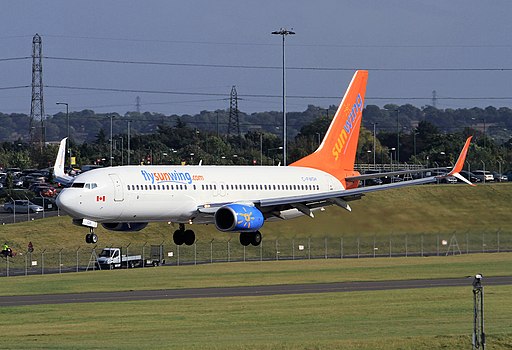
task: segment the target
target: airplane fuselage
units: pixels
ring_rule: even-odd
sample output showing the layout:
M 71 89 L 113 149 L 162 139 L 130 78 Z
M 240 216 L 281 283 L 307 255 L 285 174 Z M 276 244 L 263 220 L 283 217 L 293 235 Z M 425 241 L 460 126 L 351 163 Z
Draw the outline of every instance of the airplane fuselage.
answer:
M 138 222 L 169 221 L 181 223 L 213 223 L 212 219 L 198 215 L 198 208 L 221 203 L 252 203 L 256 200 L 277 198 L 342 190 L 343 186 L 338 179 L 328 173 L 311 168 L 266 166 L 181 166 L 163 165 L 161 166 L 127 166 L 96 169 L 82 174 L 75 178 L 71 187 L 63 189 L 57 199 L 58 205 L 75 219 L 86 219 L 101 223 L 108 222 Z M 282 214 L 288 218 L 303 215 L 295 209 Z

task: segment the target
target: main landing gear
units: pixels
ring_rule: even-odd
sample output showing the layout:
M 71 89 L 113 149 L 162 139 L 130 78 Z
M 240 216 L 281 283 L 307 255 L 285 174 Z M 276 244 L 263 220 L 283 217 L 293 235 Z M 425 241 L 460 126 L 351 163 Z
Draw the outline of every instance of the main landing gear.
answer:
M 176 245 L 180 245 L 185 244 L 189 246 L 195 243 L 195 235 L 194 231 L 190 230 L 185 230 L 185 225 L 182 223 L 179 224 L 179 229 L 174 232 L 173 236 L 173 240 Z
M 86 235 L 85 239 L 86 243 L 91 244 L 96 244 L 98 241 L 98 237 L 94 232 L 94 230 L 91 226 L 90 231 L 90 233 Z
M 248 246 L 250 243 L 254 246 L 258 246 L 260 245 L 262 240 L 262 236 L 260 232 L 258 231 L 254 231 L 256 232 L 244 232 L 240 233 L 240 243 L 244 246 Z

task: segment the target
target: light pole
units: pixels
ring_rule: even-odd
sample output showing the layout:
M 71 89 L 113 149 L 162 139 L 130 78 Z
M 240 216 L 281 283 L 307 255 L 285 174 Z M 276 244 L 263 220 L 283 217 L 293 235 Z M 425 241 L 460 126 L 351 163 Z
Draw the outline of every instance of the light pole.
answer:
M 392 171 L 393 167 L 393 151 L 394 153 L 396 149 L 394 148 L 396 147 L 392 147 L 390 151 L 390 171 Z
M 375 170 L 376 166 L 376 126 L 378 123 L 374 122 L 376 123 L 372 123 L 373 125 L 373 167 Z M 382 160 L 381 161 L 382 163 Z
M 71 167 L 71 151 L 69 147 L 70 141 L 70 129 L 69 110 L 69 104 L 65 102 L 56 102 L 56 105 L 65 105 L 66 107 L 67 128 L 67 136 L 69 159 L 70 165 Z
M 264 133 L 260 132 L 260 165 L 263 165 L 263 134 Z
M 276 150 L 280 150 L 284 148 L 281 145 L 280 147 L 267 149 L 267 153 L 269 157 L 270 156 L 270 152 Z M 272 165 L 274 165 L 274 156 L 272 156 Z
M 400 139 L 399 124 L 399 109 L 396 109 L 397 115 L 397 150 L 396 159 L 396 163 L 399 164 L 399 154 L 400 146 L 399 148 L 400 143 Z
M 124 142 L 123 137 L 118 138 L 120 139 L 121 143 L 121 166 L 124 165 Z
M 112 161 L 113 155 L 113 121 L 114 115 L 110 115 L 110 167 L 112 167 L 113 163 L 113 159 Z
M 130 136 L 131 120 L 128 120 L 127 140 L 127 164 L 130 165 L 131 165 L 130 158 L 131 154 L 130 143 Z
M 278 31 L 274 31 L 270 34 L 277 35 L 282 35 L 282 91 L 283 99 L 282 97 L 283 103 L 283 162 L 285 167 L 287 164 L 287 137 L 286 132 L 287 134 L 286 113 L 286 101 L 285 66 L 285 37 L 288 35 L 294 35 L 295 32 L 282 28 Z

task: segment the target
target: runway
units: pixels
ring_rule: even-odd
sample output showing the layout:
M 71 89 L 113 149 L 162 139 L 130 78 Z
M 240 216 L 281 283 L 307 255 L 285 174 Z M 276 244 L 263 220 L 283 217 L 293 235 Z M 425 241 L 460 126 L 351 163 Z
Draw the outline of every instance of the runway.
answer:
M 247 297 L 256 296 L 286 295 L 297 294 L 366 291 L 447 287 L 457 287 L 464 286 L 472 289 L 472 278 L 457 278 L 453 279 L 440 279 L 418 280 L 359 282 L 349 282 L 306 284 L 255 286 L 204 288 L 182 289 L 150 290 L 115 292 L 101 292 L 33 295 L 27 296 L 0 296 L 0 307 L 31 305 L 79 303 L 137 301 L 195 298 Z M 491 277 L 482 279 L 482 286 L 512 285 L 512 276 L 502 276 L 500 277 Z

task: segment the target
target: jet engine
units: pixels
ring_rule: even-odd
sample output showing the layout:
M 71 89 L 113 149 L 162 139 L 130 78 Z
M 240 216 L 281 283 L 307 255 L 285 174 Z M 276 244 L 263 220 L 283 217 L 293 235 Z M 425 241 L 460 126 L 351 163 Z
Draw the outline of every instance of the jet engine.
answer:
M 148 224 L 147 222 L 136 222 L 134 223 L 102 223 L 102 225 L 105 229 L 113 231 L 123 231 L 130 232 L 139 231 L 145 228 Z
M 229 204 L 218 209 L 215 214 L 215 224 L 218 230 L 225 232 L 231 231 L 242 232 L 250 232 L 257 231 L 264 225 L 264 218 L 262 212 L 253 206 L 238 204 Z

